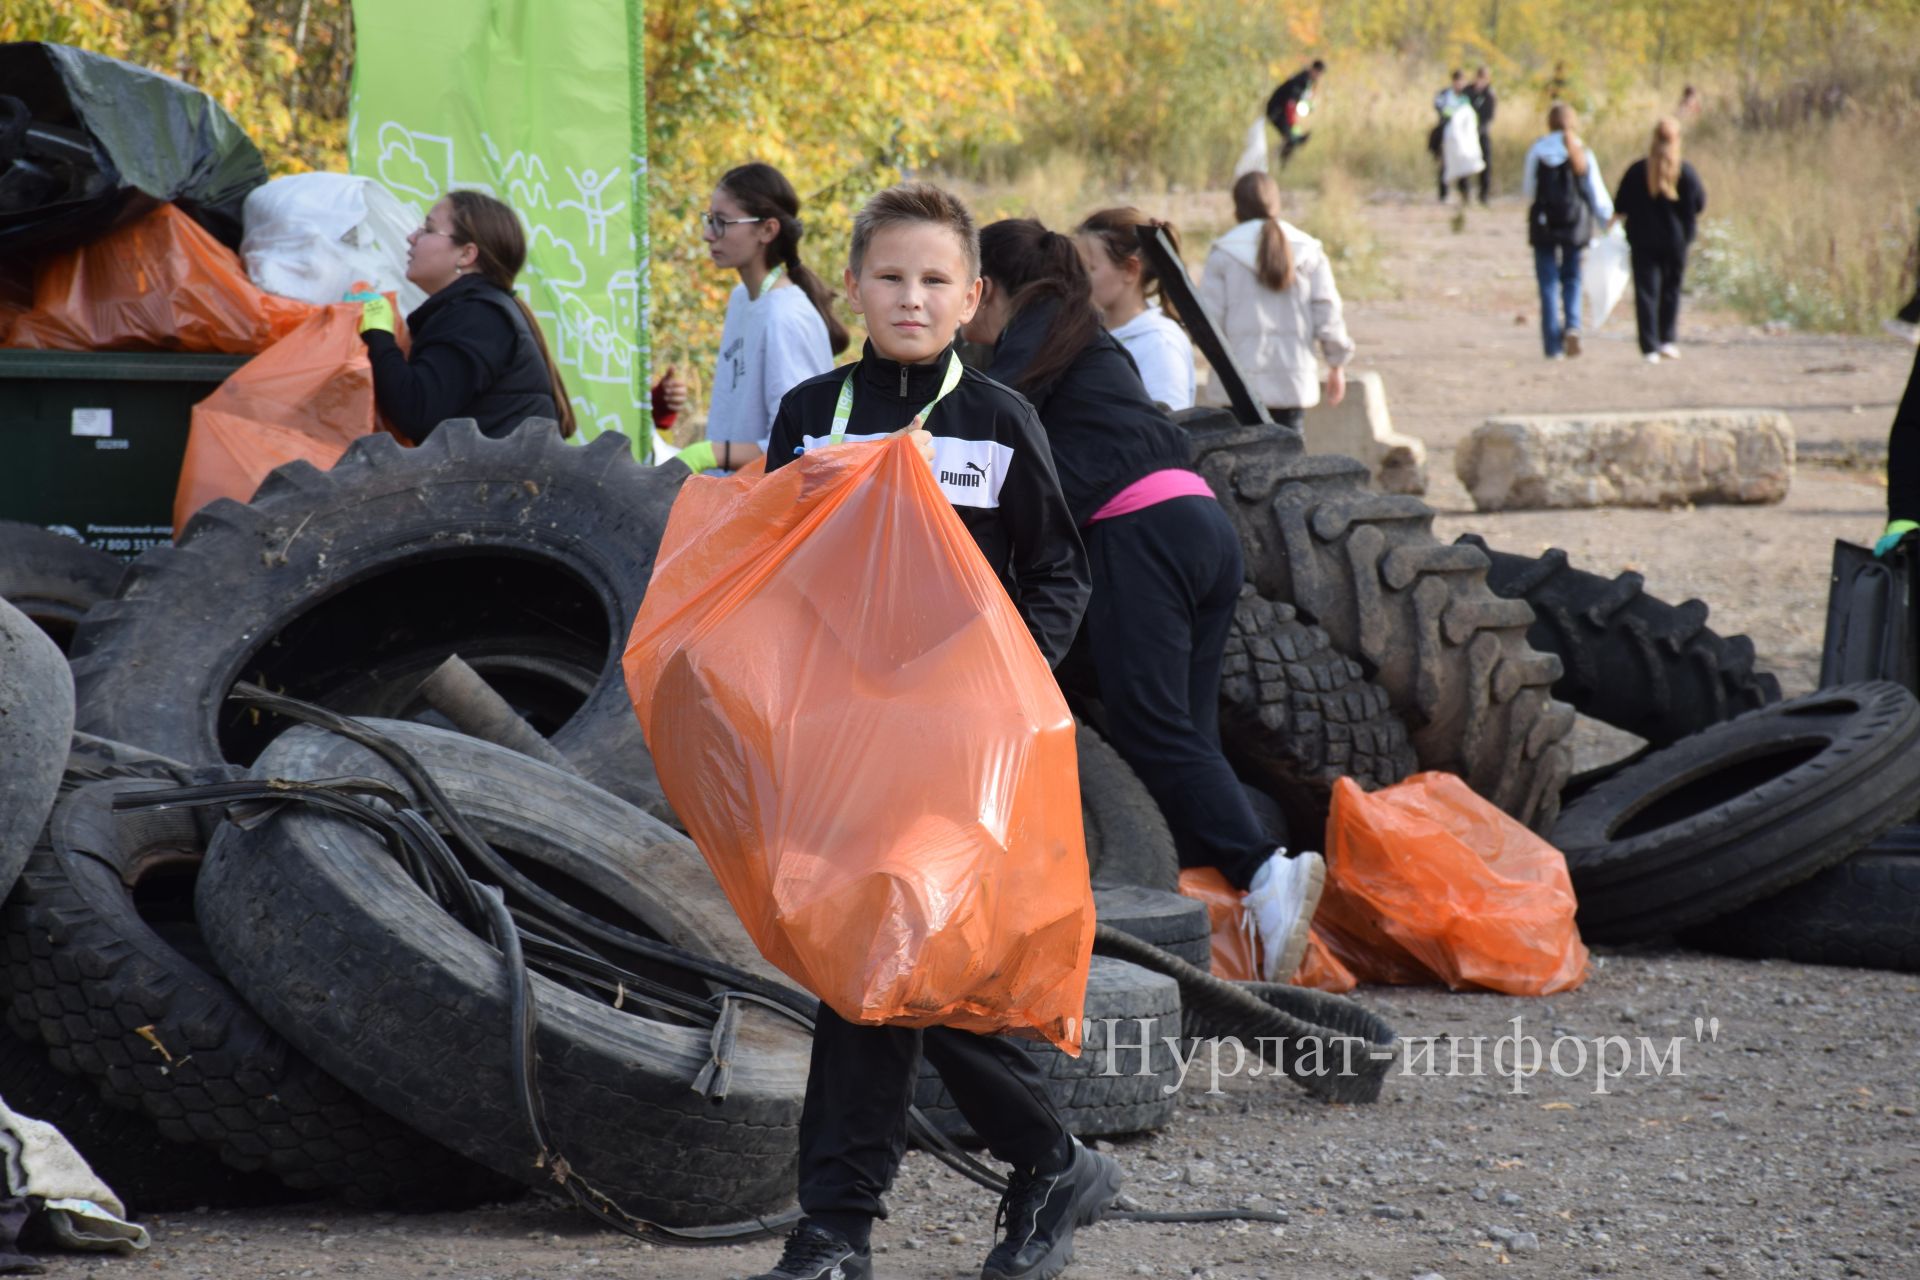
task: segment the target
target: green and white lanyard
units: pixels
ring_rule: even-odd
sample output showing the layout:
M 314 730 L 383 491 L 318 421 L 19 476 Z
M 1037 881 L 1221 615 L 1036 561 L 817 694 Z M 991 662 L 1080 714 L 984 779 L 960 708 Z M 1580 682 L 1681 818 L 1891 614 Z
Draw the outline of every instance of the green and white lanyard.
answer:
M 856 363 L 849 371 L 842 384 L 834 413 L 831 432 L 827 438 L 827 444 L 836 445 L 845 442 L 845 430 L 852 411 L 854 379 L 860 367 Z M 936 405 L 958 385 L 962 376 L 962 365 L 956 353 L 950 351 L 946 369 L 939 392 L 915 417 L 925 426 L 926 419 Z M 905 369 L 903 365 L 903 385 L 905 380 Z
M 763 278 L 759 287 L 752 300 L 756 301 L 767 296 L 770 290 L 774 287 L 784 270 L 784 264 L 774 264 Z

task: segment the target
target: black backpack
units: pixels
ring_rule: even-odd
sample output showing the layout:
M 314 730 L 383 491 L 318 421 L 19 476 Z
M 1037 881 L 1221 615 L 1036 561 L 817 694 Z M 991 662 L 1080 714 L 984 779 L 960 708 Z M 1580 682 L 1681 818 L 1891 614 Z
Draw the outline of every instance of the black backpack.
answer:
M 1539 164 L 1536 173 L 1536 192 L 1530 215 L 1530 242 L 1534 247 L 1584 246 L 1593 238 L 1594 216 L 1584 177 L 1575 172 L 1570 159 L 1557 165 Z

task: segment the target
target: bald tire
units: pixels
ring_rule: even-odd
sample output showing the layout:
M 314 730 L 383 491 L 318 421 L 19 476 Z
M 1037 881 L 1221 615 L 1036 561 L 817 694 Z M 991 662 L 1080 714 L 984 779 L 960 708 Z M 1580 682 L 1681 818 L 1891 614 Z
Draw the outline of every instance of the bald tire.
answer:
M 1475 547 L 1441 544 L 1432 533 L 1434 511 L 1416 497 L 1372 492 L 1365 464 L 1345 457 L 1308 455 L 1297 431 L 1267 425 L 1243 426 L 1222 410 L 1191 410 L 1175 415 L 1190 435 L 1195 469 L 1207 479 L 1240 533 L 1250 583 L 1263 598 L 1292 606 L 1302 620 L 1324 629 L 1337 650 L 1358 660 L 1405 724 L 1420 767 L 1454 772 L 1503 810 L 1540 831 L 1551 827 L 1573 760 L 1568 742 L 1575 712 L 1551 696 L 1562 669 L 1557 658 L 1533 649 L 1526 638 L 1535 617 L 1524 601 L 1502 599 L 1487 586 L 1488 557 Z
M 1171 893 L 1177 889 L 1179 866 L 1174 839 L 1160 807 L 1139 777 L 1106 739 L 1083 720 L 1076 722 L 1076 747 L 1087 859 L 1092 880 L 1096 886 L 1134 885 Z

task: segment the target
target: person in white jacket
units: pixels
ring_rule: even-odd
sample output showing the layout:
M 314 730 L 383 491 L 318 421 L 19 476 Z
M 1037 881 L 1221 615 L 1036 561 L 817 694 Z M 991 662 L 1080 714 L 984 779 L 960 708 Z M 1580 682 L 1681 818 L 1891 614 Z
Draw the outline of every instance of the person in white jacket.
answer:
M 1236 226 L 1211 245 L 1199 287 L 1201 299 L 1248 382 L 1250 394 L 1267 405 L 1274 421 L 1298 428 L 1306 410 L 1319 404 L 1323 396 L 1315 343 L 1328 364 L 1326 403 L 1336 406 L 1344 396 L 1346 367 L 1355 350 L 1344 323 L 1341 299 L 1321 242 L 1281 219 L 1279 189 L 1267 173 L 1249 173 L 1233 184 Z M 1206 405 L 1227 405 L 1227 396 L 1217 380 L 1210 381 L 1201 398 Z
M 1173 411 L 1192 407 L 1195 399 L 1195 372 L 1192 345 L 1185 330 L 1171 313 L 1154 268 L 1146 260 L 1140 248 L 1139 229 L 1144 226 L 1164 230 L 1178 255 L 1180 238 L 1173 225 L 1129 206 L 1103 209 L 1088 216 L 1076 230 L 1075 241 L 1091 282 L 1092 298 L 1106 328 L 1132 358 L 1150 397 Z

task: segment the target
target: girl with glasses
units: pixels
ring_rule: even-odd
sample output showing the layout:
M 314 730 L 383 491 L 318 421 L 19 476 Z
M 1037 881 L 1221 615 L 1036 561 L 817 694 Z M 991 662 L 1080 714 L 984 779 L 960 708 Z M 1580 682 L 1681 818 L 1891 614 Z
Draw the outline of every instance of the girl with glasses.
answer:
M 781 171 L 758 162 L 728 170 L 716 187 L 697 225 L 715 265 L 738 273 L 740 282 L 730 295 L 708 413 L 706 437 L 678 455 L 692 470 L 729 473 L 761 456 L 782 397 L 792 386 L 831 369 L 834 355 L 847 347 L 849 334 L 832 312 L 832 291 L 802 262 L 799 245 L 804 232 L 797 193 Z M 666 394 L 684 396 L 684 391 L 670 376 Z

